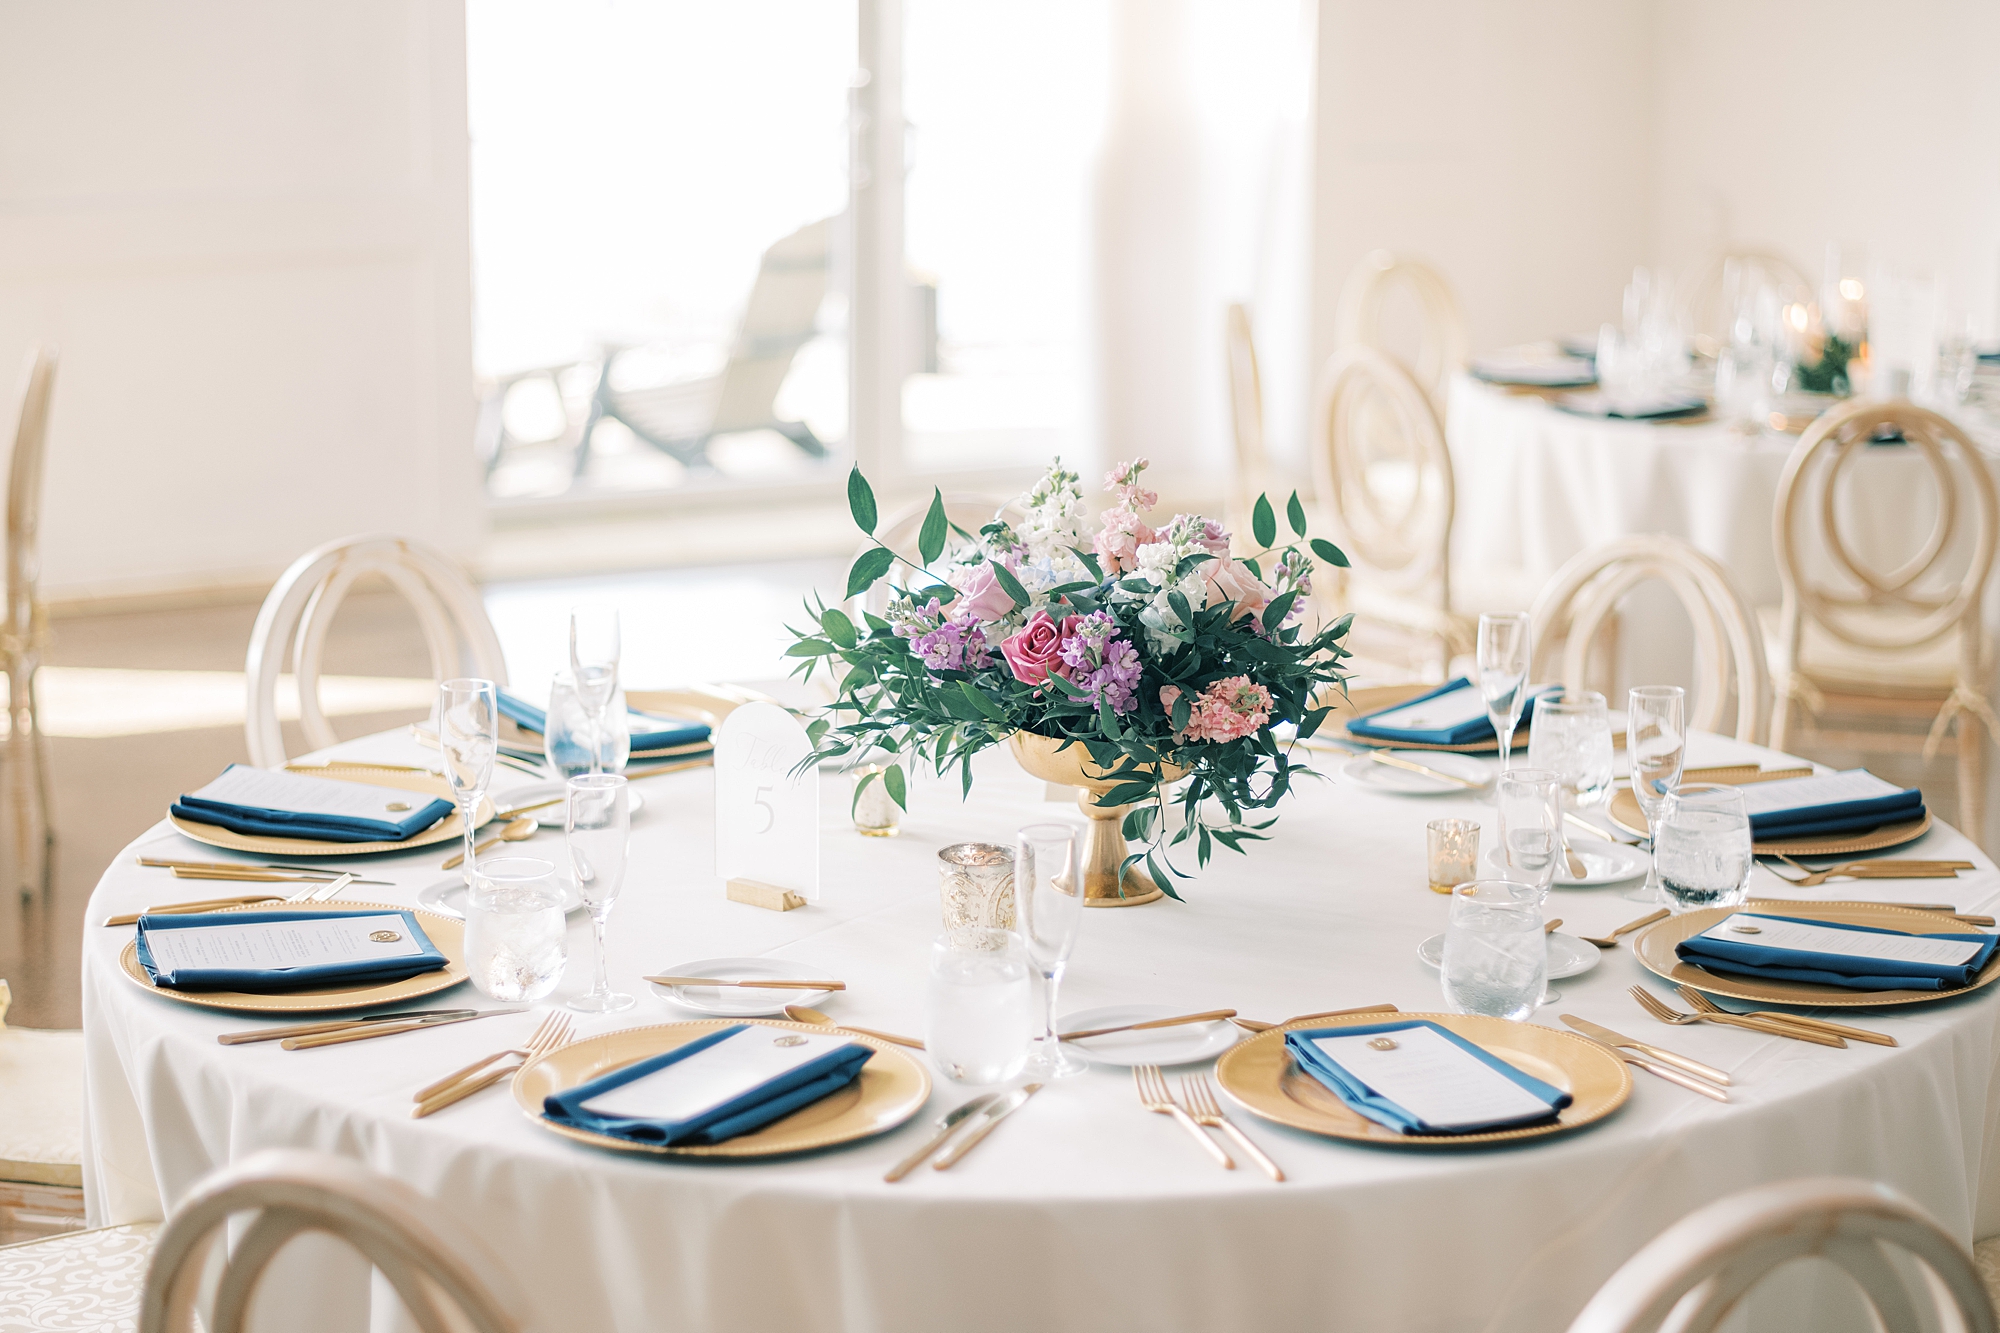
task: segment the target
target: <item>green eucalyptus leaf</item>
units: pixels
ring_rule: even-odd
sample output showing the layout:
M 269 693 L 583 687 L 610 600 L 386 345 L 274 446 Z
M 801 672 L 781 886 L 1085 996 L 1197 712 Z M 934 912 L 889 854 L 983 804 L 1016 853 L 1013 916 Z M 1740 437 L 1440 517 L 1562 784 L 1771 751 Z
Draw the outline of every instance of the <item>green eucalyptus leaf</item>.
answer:
M 1030 600 L 1029 595 L 1012 572 L 1003 564 L 994 560 L 991 564 L 996 580 L 1004 591 L 1012 598 L 1015 608 L 1027 605 Z
M 850 471 L 847 488 L 851 514 L 858 527 L 865 533 L 873 535 L 878 519 L 876 500 L 872 489 L 856 464 Z
M 1287 504 L 1287 519 L 1295 535 L 1302 537 L 1306 535 L 1307 529 L 1306 516 L 1298 493 L 1295 489 L 1291 494 Z
M 1078 548 L 1069 548 L 1091 574 L 1096 581 L 1102 582 L 1104 575 L 1102 568 L 1097 557 L 1094 553 Z
M 918 540 L 919 550 L 923 563 L 927 565 L 936 560 L 943 553 L 949 526 L 940 489 L 934 488 L 933 499 L 922 525 Z
M 880 774 L 873 772 L 868 772 L 861 775 L 860 779 L 856 782 L 850 804 L 850 817 L 858 810 L 859 797 L 866 789 Z
M 1341 550 L 1330 542 L 1320 538 L 1313 538 L 1309 544 L 1312 551 L 1320 559 L 1337 567 L 1349 567 L 1349 560 Z
M 1268 496 L 1260 494 L 1253 507 L 1252 516 L 1252 531 L 1254 539 L 1260 548 L 1269 548 L 1276 541 L 1276 520 Z
M 886 768 L 882 774 L 883 785 L 897 805 L 907 812 L 905 775 L 901 767 L 897 765 Z
M 877 546 L 863 552 L 855 561 L 849 572 L 846 597 L 855 597 L 864 592 L 886 573 L 893 563 L 895 555 L 887 547 Z
M 1262 623 L 1267 633 L 1274 633 L 1283 623 L 1298 598 L 1298 591 L 1294 589 L 1282 594 L 1270 602 L 1263 613 Z
M 852 621 L 839 610 L 830 608 L 821 614 L 821 625 L 827 638 L 843 649 L 854 649 L 858 643 L 858 636 Z
M 1005 711 L 969 681 L 961 681 L 959 685 L 963 694 L 979 712 L 996 721 L 1004 721 L 1006 717 Z
M 792 657 L 819 657 L 833 654 L 839 651 L 835 645 L 822 639 L 805 639 L 786 648 L 785 655 Z

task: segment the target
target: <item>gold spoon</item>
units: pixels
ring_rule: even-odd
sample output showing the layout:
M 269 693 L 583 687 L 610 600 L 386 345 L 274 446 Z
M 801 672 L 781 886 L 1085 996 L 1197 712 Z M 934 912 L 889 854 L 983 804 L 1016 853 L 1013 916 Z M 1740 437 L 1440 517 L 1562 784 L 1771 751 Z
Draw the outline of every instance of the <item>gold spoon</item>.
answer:
M 869 1036 L 895 1044 L 921 1050 L 925 1047 L 921 1041 L 908 1037 L 837 1022 L 829 1016 L 811 1007 L 799 1005 L 786 1005 L 784 1009 L 785 1015 L 795 1021 L 826 1026 L 838 1027 L 862 1035 Z
M 1584 936 L 1578 937 L 1602 949 L 1616 948 L 1620 936 L 1663 919 L 1670 914 L 1667 908 L 1661 908 L 1645 916 L 1620 926 L 1605 937 L 1594 937 Z
M 496 835 L 490 836 L 475 844 L 474 854 L 486 850 L 501 841 L 512 842 L 524 841 L 538 832 L 539 824 L 537 820 L 529 816 L 522 816 L 512 820 Z M 460 852 L 447 859 L 441 867 L 447 870 L 457 868 L 464 861 L 464 853 Z

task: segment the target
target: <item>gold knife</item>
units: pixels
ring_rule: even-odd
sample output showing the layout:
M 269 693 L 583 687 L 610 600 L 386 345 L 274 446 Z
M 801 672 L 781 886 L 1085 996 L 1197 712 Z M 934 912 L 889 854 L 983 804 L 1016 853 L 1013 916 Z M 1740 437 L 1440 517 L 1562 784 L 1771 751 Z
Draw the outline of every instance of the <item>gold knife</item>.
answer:
M 1622 1035 L 1608 1028 L 1568 1014 L 1563 1014 L 1558 1017 L 1566 1025 L 1609 1046 L 1630 1048 L 1644 1055 L 1680 1069 L 1697 1077 L 1725 1087 L 1730 1085 L 1731 1079 L 1727 1073 L 1698 1061 Z
M 988 1108 L 970 1131 L 932 1162 L 933 1169 L 941 1171 L 949 1168 L 981 1141 L 1003 1120 L 1022 1105 L 1044 1085 L 1038 1083 L 1031 1083 L 1003 1096 L 1001 1100 Z
M 884 1177 L 885 1182 L 892 1183 L 902 1178 L 926 1160 L 948 1139 L 968 1116 L 983 1110 L 997 1100 L 1001 1094 L 997 1093 L 984 1094 L 969 1100 L 940 1118 L 937 1123 L 938 1131 L 917 1150 L 895 1165 Z

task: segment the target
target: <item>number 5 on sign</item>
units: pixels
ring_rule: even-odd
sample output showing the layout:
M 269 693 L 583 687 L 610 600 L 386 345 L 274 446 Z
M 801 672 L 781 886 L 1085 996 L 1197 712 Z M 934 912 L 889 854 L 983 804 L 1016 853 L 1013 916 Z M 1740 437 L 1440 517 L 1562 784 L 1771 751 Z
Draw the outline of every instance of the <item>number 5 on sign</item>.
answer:
M 758 701 L 733 710 L 715 733 L 717 832 L 716 867 L 722 878 L 754 880 L 816 900 L 819 887 L 819 772 L 814 764 L 798 769 L 813 749 L 805 730 L 791 714 L 775 704 Z

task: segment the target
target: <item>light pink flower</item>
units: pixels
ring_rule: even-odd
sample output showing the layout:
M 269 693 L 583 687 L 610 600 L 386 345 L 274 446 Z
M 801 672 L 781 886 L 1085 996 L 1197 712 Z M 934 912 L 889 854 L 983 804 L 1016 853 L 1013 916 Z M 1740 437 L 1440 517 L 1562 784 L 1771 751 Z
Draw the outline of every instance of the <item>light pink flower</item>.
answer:
M 1065 636 L 1064 627 L 1059 627 L 1046 611 L 1036 611 L 1021 629 L 1001 643 L 1001 651 L 1016 679 L 1031 685 L 1043 685 L 1052 670 L 1067 677 L 1068 672 L 1060 657 Z
M 1217 521 L 1205 519 L 1202 534 L 1197 540 L 1200 545 L 1209 552 L 1218 556 L 1226 556 L 1229 552 L 1231 537 Z
M 954 618 L 962 619 L 969 616 L 983 623 L 998 621 L 1014 609 L 1013 597 L 999 584 L 990 561 L 976 565 L 960 586 L 961 596 L 947 608 Z
M 1193 700 L 1187 725 L 1175 733 L 1176 742 L 1201 741 L 1224 743 L 1253 735 L 1268 722 L 1271 700 L 1268 690 L 1242 675 L 1213 682 Z M 1168 685 L 1160 689 L 1161 702 L 1171 718 L 1173 706 L 1182 693 L 1177 686 Z
M 1208 588 L 1205 606 L 1214 606 L 1226 600 L 1235 602 L 1232 619 L 1261 615 L 1271 596 L 1270 591 L 1243 562 L 1220 557 L 1201 566 Z
M 1121 508 L 1108 511 L 1103 515 L 1103 525 L 1094 540 L 1094 546 L 1103 563 L 1106 573 L 1129 572 L 1136 567 L 1136 552 L 1139 547 L 1157 540 L 1159 535 L 1130 509 Z
M 1105 475 L 1105 489 L 1115 495 L 1118 506 L 1140 512 L 1152 509 L 1158 502 L 1157 493 L 1139 485 L 1139 476 L 1149 465 L 1149 459 L 1141 458 L 1128 462 L 1121 462 Z

